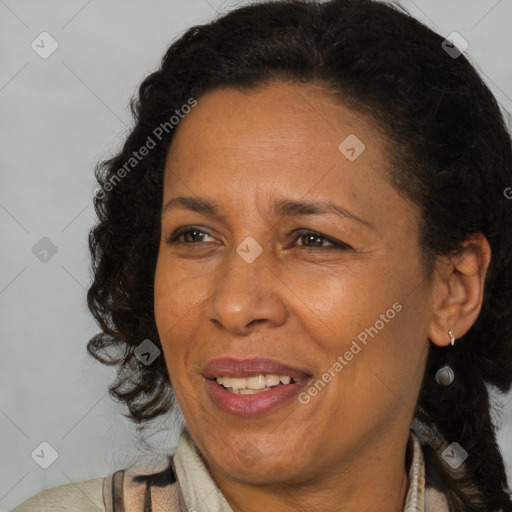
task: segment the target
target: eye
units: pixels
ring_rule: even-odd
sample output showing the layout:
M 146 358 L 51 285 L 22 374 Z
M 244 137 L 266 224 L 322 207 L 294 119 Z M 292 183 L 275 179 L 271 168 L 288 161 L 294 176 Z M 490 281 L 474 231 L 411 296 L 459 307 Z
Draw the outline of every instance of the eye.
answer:
M 298 246 L 307 249 L 326 249 L 349 250 L 353 250 L 350 246 L 342 242 L 334 240 L 314 231 L 308 230 L 299 230 L 295 232 L 294 240 L 303 242 Z M 177 242 L 184 243 L 189 245 L 205 241 L 204 237 L 212 236 L 208 232 L 193 226 L 187 226 L 177 230 L 165 241 L 169 244 L 173 244 Z M 326 241 L 329 245 L 323 245 Z M 311 243 L 314 245 L 309 245 Z
M 199 242 L 203 242 L 204 236 L 211 236 L 209 233 L 193 226 L 189 226 L 184 228 L 181 228 L 174 232 L 166 241 L 168 244 L 172 244 L 176 242 L 180 242 L 188 244 L 191 244 Z M 190 234 L 189 241 L 185 240 L 179 240 L 182 235 L 186 236 Z
M 295 241 L 299 240 L 303 243 L 298 247 L 303 247 L 307 249 L 328 249 L 349 250 L 353 250 L 350 246 L 342 242 L 334 240 L 319 233 L 309 230 L 299 230 L 295 232 Z M 329 245 L 325 246 L 323 242 L 328 242 Z M 307 245 L 311 243 L 314 245 Z

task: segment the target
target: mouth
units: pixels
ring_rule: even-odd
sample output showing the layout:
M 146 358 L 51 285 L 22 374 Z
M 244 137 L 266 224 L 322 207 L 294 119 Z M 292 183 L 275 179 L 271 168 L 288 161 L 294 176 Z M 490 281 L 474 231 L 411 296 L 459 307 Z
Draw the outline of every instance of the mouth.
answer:
M 303 369 L 285 365 L 277 361 L 260 358 L 244 359 L 223 358 L 211 361 L 205 368 L 203 375 L 206 380 L 208 393 L 214 404 L 224 412 L 240 416 L 252 416 L 267 413 L 290 402 L 301 390 L 311 378 L 311 373 Z
M 266 374 L 258 374 L 258 375 L 247 377 L 235 377 L 225 376 L 215 377 L 216 382 L 220 385 L 227 391 L 234 394 L 245 394 L 245 395 L 262 393 L 270 391 L 273 387 L 298 383 L 301 382 L 302 378 L 296 379 L 288 375 Z

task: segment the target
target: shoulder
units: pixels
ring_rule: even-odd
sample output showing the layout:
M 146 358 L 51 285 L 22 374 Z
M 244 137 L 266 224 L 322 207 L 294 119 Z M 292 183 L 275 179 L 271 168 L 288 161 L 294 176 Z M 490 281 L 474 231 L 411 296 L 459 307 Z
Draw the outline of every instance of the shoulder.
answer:
M 51 488 L 41 492 L 33 496 L 16 507 L 11 512 L 96 512 L 103 512 L 105 509 L 103 499 L 103 489 L 104 477 L 84 481 L 66 484 Z

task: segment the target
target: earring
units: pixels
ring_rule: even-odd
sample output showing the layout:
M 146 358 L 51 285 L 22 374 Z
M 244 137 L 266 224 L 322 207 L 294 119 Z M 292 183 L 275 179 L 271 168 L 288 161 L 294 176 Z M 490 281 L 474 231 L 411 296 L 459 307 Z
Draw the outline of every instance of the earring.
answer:
M 454 370 L 453 372 L 452 368 L 447 365 L 437 371 L 435 378 L 436 382 L 440 385 L 447 386 L 451 384 L 454 380 L 455 375 L 454 374 Z
M 450 330 L 449 329 L 448 333 L 450 337 L 450 344 L 453 346 L 455 343 L 455 338 L 452 331 Z

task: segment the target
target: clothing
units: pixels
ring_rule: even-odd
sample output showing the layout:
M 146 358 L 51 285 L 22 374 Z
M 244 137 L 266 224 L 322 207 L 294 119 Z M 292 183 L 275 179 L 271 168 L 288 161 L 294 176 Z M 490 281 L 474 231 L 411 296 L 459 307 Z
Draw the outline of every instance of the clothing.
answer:
M 187 429 L 185 429 L 180 438 L 176 452 L 169 467 L 158 473 L 142 474 L 141 469 L 134 468 L 118 471 L 110 476 L 72 484 L 67 484 L 44 491 L 31 498 L 10 512 L 165 512 L 232 512 L 232 509 L 211 477 Z M 430 487 L 425 488 L 425 466 L 420 441 L 412 429 L 409 438 L 409 450 L 411 454 L 409 472 L 409 484 L 404 512 L 448 512 L 447 504 L 442 494 Z

